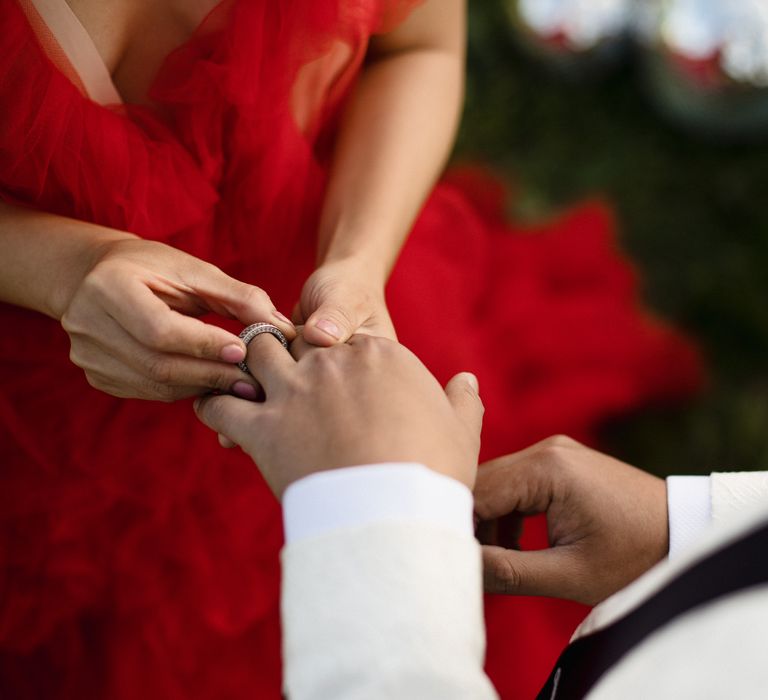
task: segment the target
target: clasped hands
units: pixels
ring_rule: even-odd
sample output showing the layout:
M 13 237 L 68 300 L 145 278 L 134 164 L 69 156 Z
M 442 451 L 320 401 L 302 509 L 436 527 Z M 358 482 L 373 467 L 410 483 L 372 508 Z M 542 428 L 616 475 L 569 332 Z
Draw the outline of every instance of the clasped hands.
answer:
M 477 467 L 483 407 L 472 375 L 456 375 L 443 390 L 417 358 L 396 342 L 384 301 L 383 280 L 373 280 L 355 260 L 339 260 L 320 266 L 305 283 L 293 320 L 305 325 L 290 356 L 272 336 L 259 336 L 249 347 L 248 362 L 253 378 L 236 368 L 247 352 L 237 335 L 195 318 L 210 312 L 237 319 L 245 325 L 263 320 L 275 324 L 291 341 L 296 338 L 295 326 L 277 311 L 265 291 L 232 278 L 216 267 L 166 245 L 121 234 L 103 242 L 58 284 L 59 296 L 50 306 L 71 338 L 71 356 L 93 386 L 116 396 L 170 401 L 218 390 L 254 399 L 258 382 L 267 396 L 260 404 L 228 396 L 204 398 L 196 407 L 202 420 L 223 435 L 225 444 L 238 444 L 253 457 L 278 497 L 292 481 L 319 470 L 379 462 L 418 462 L 474 487 L 477 513 L 484 520 L 546 512 L 551 548 L 540 552 L 519 552 L 503 541 L 483 547 L 487 590 L 499 592 L 550 595 L 594 603 L 626 584 L 666 554 L 668 539 L 664 482 L 561 437 Z
M 350 466 L 389 462 L 417 462 L 474 488 L 476 514 L 482 522 L 546 513 L 550 547 L 540 551 L 517 551 L 514 542 L 485 543 L 483 549 L 486 591 L 499 593 L 555 596 L 594 605 L 627 584 L 665 556 L 668 546 L 665 482 L 564 437 L 556 437 L 477 467 L 483 410 L 475 376 L 464 373 L 454 376 L 443 389 L 412 352 L 392 340 L 356 334 L 347 342 L 324 348 L 312 346 L 300 334 L 288 352 L 272 337 L 266 333 L 250 342 L 247 362 L 266 397 L 263 402 L 246 401 L 232 396 L 207 396 L 194 403 L 199 419 L 222 436 L 222 444 L 239 446 L 254 460 L 278 499 L 291 483 L 316 472 Z

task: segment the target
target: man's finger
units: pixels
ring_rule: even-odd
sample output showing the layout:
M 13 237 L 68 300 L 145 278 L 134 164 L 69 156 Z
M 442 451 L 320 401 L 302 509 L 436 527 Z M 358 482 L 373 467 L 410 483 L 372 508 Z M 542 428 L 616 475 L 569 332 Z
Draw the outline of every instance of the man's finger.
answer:
M 481 465 L 478 470 L 477 478 L 473 491 L 475 503 L 475 512 L 481 520 L 488 520 L 502 517 L 512 513 L 524 515 L 532 515 L 546 512 L 553 500 L 552 482 L 547 471 L 543 465 L 529 458 L 501 469 L 494 469 Z
M 455 375 L 448 383 L 445 388 L 446 395 L 460 420 L 466 427 L 470 434 L 479 441 L 484 411 L 484 407 L 479 394 L 479 385 L 477 379 L 473 374 L 465 372 Z
M 290 352 L 285 349 L 280 341 L 273 334 L 265 332 L 258 335 L 250 341 L 245 362 L 251 374 L 265 390 L 268 399 L 271 394 L 279 392 L 284 385 L 289 382 L 297 371 L 297 364 Z
M 253 456 L 257 452 L 258 444 L 257 439 L 260 432 L 258 428 L 260 417 L 265 409 L 262 404 L 256 403 L 231 396 L 206 396 L 195 401 L 194 408 L 199 419 L 208 427 L 241 447 Z
M 558 451 L 567 448 L 573 442 L 566 438 L 549 438 L 519 452 L 510 454 L 480 465 L 474 490 L 476 514 L 483 519 L 498 518 L 514 511 L 528 515 L 547 511 L 556 493 Z
M 290 349 L 291 355 L 298 361 L 312 353 L 321 351 L 321 348 L 314 344 L 309 343 L 304 337 L 304 327 L 299 325 L 297 336 L 291 344 Z
M 484 584 L 486 593 L 513 595 L 544 596 L 561 598 L 578 599 L 577 585 L 578 579 L 576 568 L 573 564 L 573 558 L 569 553 L 557 548 L 533 551 L 523 551 L 511 550 L 496 546 L 484 545 L 482 549 Z

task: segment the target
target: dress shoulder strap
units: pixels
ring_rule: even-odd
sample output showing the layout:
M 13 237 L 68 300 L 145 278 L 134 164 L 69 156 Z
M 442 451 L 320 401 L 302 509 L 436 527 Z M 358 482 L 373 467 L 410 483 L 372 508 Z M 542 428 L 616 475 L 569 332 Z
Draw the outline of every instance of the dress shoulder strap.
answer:
M 53 61 L 78 87 L 87 97 L 100 104 L 121 104 L 122 100 L 112 80 L 109 72 L 90 35 L 65 0 L 18 0 L 28 18 L 32 27 L 46 52 Z

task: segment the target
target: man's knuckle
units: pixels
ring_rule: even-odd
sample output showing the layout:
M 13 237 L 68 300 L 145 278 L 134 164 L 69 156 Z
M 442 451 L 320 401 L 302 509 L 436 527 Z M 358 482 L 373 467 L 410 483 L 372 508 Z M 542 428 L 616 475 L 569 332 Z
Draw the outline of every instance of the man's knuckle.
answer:
M 510 594 L 517 592 L 521 588 L 522 582 L 522 575 L 518 566 L 514 565 L 510 559 L 506 557 L 500 557 L 497 562 L 497 567 L 494 573 L 497 579 L 502 583 L 505 593 Z
M 577 442 L 568 436 L 563 434 L 557 434 L 552 436 L 548 439 L 553 447 L 557 447 L 563 449 L 571 448 L 576 446 L 579 444 Z
M 562 435 L 555 435 L 546 439 L 540 444 L 539 449 L 540 457 L 546 462 L 556 465 L 564 463 L 568 461 L 570 451 L 579 444 L 568 436 Z

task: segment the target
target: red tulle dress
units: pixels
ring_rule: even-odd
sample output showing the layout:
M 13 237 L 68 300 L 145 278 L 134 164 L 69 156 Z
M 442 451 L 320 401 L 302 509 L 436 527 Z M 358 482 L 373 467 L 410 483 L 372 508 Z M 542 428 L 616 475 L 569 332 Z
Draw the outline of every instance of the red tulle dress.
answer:
M 20 308 L 0 304 L 0 698 L 13 699 L 244 700 L 280 698 L 279 559 L 282 538 L 280 509 L 250 461 L 238 450 L 222 450 L 214 435 L 196 421 L 189 402 L 166 404 L 113 398 L 91 388 L 68 358 L 69 338 L 55 321 Z M 167 57 L 149 92 L 152 106 L 103 106 L 92 101 L 20 0 L 0 0 L 0 197 L 9 202 L 121 229 L 177 246 L 267 290 L 279 309 L 291 309 L 312 266 L 318 213 L 340 110 L 362 64 L 369 37 L 403 19 L 408 3 L 385 0 L 235 0 L 219 4 L 187 42 Z M 493 180 L 466 169 L 443 180 L 428 200 L 387 288 L 391 311 L 402 342 L 413 349 L 442 381 L 461 369 L 477 372 L 485 401 L 484 459 L 514 450 L 558 431 L 589 441 L 601 419 L 653 400 L 680 397 L 697 386 L 698 357 L 686 342 L 640 308 L 634 271 L 615 247 L 610 213 L 599 203 L 587 204 L 546 225 L 524 229 L 510 226 L 501 215 L 503 193 Z M 584 610 L 559 601 L 519 598 L 490 600 L 488 610 L 488 671 L 505 699 L 533 696 Z M 544 545 L 544 527 L 538 522 L 526 538 L 532 546 Z M 300 71 L 309 90 L 296 97 Z M 345 59 L 325 63 L 342 45 Z

